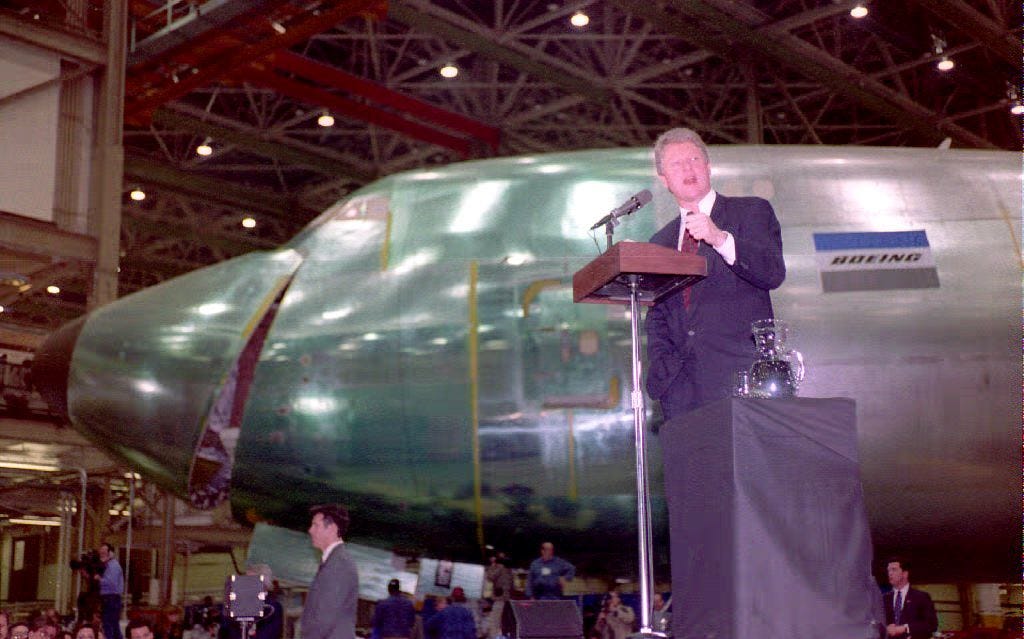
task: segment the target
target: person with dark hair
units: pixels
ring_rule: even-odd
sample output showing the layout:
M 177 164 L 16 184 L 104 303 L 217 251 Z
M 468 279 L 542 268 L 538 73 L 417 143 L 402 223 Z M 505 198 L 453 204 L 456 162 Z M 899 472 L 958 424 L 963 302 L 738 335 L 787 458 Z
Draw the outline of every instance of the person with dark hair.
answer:
M 707 276 L 689 288 L 666 296 L 648 311 L 645 322 L 649 365 L 645 388 L 651 398 L 659 401 L 666 421 L 710 402 L 730 396 L 733 373 L 750 368 L 756 358 L 751 332 L 752 321 L 774 318 L 769 291 L 780 287 L 786 275 L 780 225 L 770 204 L 760 197 L 726 197 L 711 189 L 711 166 L 707 148 L 698 134 L 689 129 L 677 128 L 664 132 L 654 144 L 655 168 L 660 181 L 675 199 L 680 214 L 651 237 L 651 243 L 706 258 Z
M 130 621 L 127 626 L 126 630 L 128 634 L 128 639 L 154 639 L 152 624 L 146 617 L 139 617 Z
M 492 592 L 492 596 L 497 599 L 499 595 L 495 594 L 499 588 L 503 591 L 505 599 L 510 597 L 512 591 L 513 579 L 511 571 L 505 564 L 506 558 L 504 553 L 496 552 L 489 557 L 489 564 L 485 569 L 485 578 L 487 582 L 491 584 Z
M 928 593 L 910 587 L 909 582 L 910 569 L 905 559 L 893 557 L 888 560 L 886 566 L 888 580 L 893 590 L 885 595 L 884 601 L 886 624 L 886 636 L 899 639 L 927 639 L 938 629 L 938 621 L 934 604 Z
M 311 524 L 308 530 L 313 546 L 322 551 L 321 564 L 308 593 L 301 618 L 301 636 L 305 639 L 355 639 L 355 628 L 358 594 L 358 575 L 354 561 L 344 546 L 343 536 L 347 533 L 349 522 L 349 512 L 341 505 L 321 505 L 310 508 Z
M 441 639 L 477 639 L 477 629 L 473 613 L 468 607 L 463 588 L 457 587 L 452 592 L 452 596 L 446 600 L 445 607 L 431 617 L 427 625 L 427 635 L 431 637 L 437 637 Z
M 96 628 L 90 624 L 80 622 L 75 627 L 73 631 L 73 639 L 97 639 L 98 635 Z
M 604 601 L 595 626 L 601 629 L 600 638 L 605 639 L 623 639 L 631 633 L 635 617 L 635 611 L 629 606 L 623 603 L 619 594 L 616 590 L 612 590 L 606 596 Z
M 372 619 L 372 626 L 378 639 L 401 638 L 406 639 L 410 637 L 415 623 L 415 612 L 412 602 L 401 594 L 400 583 L 397 579 L 391 579 L 386 587 L 390 596 L 377 602 Z
M 120 620 L 122 608 L 122 594 L 124 590 L 124 580 L 122 568 L 118 562 L 113 546 L 104 541 L 99 547 L 98 552 L 100 560 L 105 564 L 102 573 L 94 575 L 94 579 L 99 582 L 99 590 L 101 601 L 101 615 L 103 631 L 106 639 L 123 639 L 120 627 Z
M 33 636 L 39 639 L 57 639 L 59 628 L 55 622 L 44 614 L 36 618 L 33 623 Z

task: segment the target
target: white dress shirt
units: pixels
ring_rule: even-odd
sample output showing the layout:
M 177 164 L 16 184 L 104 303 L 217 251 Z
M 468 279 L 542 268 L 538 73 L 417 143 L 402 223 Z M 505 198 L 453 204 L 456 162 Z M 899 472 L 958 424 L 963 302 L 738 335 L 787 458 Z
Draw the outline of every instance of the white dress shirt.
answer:
M 338 541 L 331 544 L 323 551 L 321 560 L 321 564 L 326 563 L 331 552 L 337 547 L 343 544 L 343 540 L 339 539 Z
M 728 265 L 733 265 L 736 260 L 736 253 L 735 240 L 731 233 L 726 231 L 726 240 L 718 247 L 711 246 L 715 251 L 719 253 Z M 716 200 L 716 193 L 712 188 L 698 203 L 698 212 L 710 216 L 713 207 Z M 679 237 L 677 243 L 677 250 L 682 250 L 683 239 L 685 231 L 685 225 L 683 221 L 688 211 L 680 207 L 681 217 L 681 224 Z

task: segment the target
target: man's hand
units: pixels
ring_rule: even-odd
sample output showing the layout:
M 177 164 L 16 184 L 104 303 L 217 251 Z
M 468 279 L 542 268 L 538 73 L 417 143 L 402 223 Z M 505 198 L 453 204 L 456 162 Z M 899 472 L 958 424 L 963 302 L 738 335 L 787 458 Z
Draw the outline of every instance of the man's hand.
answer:
M 905 626 L 903 625 L 889 624 L 887 627 L 887 635 L 893 637 L 897 636 L 901 636 L 905 634 Z
M 722 245 L 727 238 L 727 234 L 716 226 L 709 216 L 702 213 L 688 213 L 684 219 L 685 227 L 696 240 L 703 241 L 716 248 Z

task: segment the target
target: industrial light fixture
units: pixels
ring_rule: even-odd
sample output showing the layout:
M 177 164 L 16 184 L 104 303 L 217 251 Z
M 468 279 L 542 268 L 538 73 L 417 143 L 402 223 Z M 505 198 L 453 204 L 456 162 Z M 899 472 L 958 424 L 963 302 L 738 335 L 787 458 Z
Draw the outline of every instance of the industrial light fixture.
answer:
M 589 24 L 590 20 L 589 16 L 581 11 L 577 11 L 571 16 L 570 21 L 571 24 L 576 27 L 583 27 Z
M 59 519 L 51 518 L 43 518 L 26 517 L 22 518 L 12 518 L 5 520 L 9 523 L 12 524 L 59 527 L 61 524 Z
M 1010 112 L 1014 115 L 1020 115 L 1024 114 L 1024 104 L 1019 97 L 1018 90 L 1016 84 L 1010 82 L 1006 82 L 1006 91 L 1007 101 L 1010 105 Z
M 130 198 L 134 201 L 143 201 L 146 197 L 145 192 L 138 188 L 134 188 L 130 193 Z
M 330 127 L 334 125 L 335 121 L 333 117 L 330 113 L 325 111 L 324 113 L 319 116 L 317 120 L 317 124 L 322 127 Z
M 243 227 L 248 229 L 255 228 L 256 224 L 256 220 L 251 217 L 244 217 L 241 223 Z
M 457 76 L 459 71 L 457 67 L 453 63 L 448 63 L 439 70 L 440 76 L 447 78 L 453 78 Z
M 863 3 L 859 3 L 850 10 L 851 17 L 858 19 L 864 18 L 868 15 L 868 11 L 867 7 Z
M 56 466 L 47 464 L 24 462 L 0 460 L 0 468 L 20 470 L 32 470 L 44 472 L 56 472 L 60 470 L 60 468 Z
M 211 140 L 208 136 L 204 141 L 204 142 L 196 147 L 196 153 L 201 156 L 208 156 L 212 154 L 212 148 L 210 145 Z
M 948 56 L 943 54 L 947 44 L 944 38 L 933 33 L 931 35 L 934 51 L 936 55 L 942 55 L 941 59 L 937 62 L 936 67 L 941 71 L 946 72 L 954 68 L 955 64 Z

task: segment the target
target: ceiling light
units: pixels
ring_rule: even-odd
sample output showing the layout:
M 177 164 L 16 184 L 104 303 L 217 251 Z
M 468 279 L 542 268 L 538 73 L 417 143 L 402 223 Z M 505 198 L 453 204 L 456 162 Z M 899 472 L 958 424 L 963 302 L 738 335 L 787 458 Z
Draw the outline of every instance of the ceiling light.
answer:
M 146 193 L 137 187 L 130 192 L 130 198 L 135 201 L 143 201 L 146 197 Z
M 212 154 L 212 147 L 207 143 L 209 142 L 205 142 L 196 147 L 196 153 L 201 156 L 208 156 Z
M 61 526 L 59 519 L 28 518 L 12 518 L 5 521 L 11 524 L 46 526 Z
M 334 125 L 335 119 L 328 113 L 326 112 L 318 117 L 317 124 L 322 127 L 330 127 Z
M 58 286 L 54 285 L 49 285 L 46 289 L 47 292 L 54 295 L 59 294 L 61 289 Z
M 249 228 L 247 229 L 255 228 L 256 224 L 256 220 L 251 217 L 246 217 L 242 220 L 241 225 L 245 228 Z
M 281 22 L 275 20 L 270 23 L 275 32 L 282 35 L 286 33 L 287 30 Z
M 1020 115 L 1024 114 L 1024 104 L 1016 101 L 1010 109 L 1011 114 L 1016 115 Z
M 583 27 L 589 24 L 590 20 L 589 16 L 581 11 L 578 11 L 572 15 L 570 19 L 571 24 L 576 27 Z
M 0 461 L 0 468 L 23 470 L 32 470 L 46 472 L 55 472 L 59 470 L 59 467 L 52 465 L 35 463 L 12 461 Z
M 446 78 L 453 78 L 457 76 L 459 71 L 457 67 L 450 63 L 442 67 L 439 71 L 440 75 Z
M 0 305 L 0 313 L 3 313 L 5 309 L 4 306 Z
M 850 10 L 850 15 L 854 18 L 860 19 L 868 15 L 868 10 L 866 6 L 862 4 L 858 4 Z
M 936 64 L 937 69 L 944 72 L 951 70 L 955 67 L 955 63 L 951 59 L 944 55 L 941 60 Z

